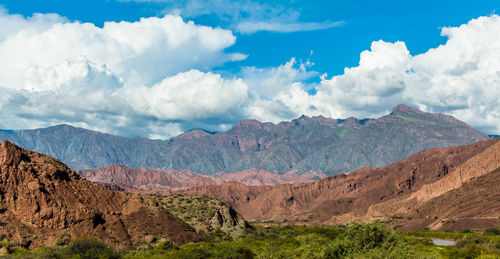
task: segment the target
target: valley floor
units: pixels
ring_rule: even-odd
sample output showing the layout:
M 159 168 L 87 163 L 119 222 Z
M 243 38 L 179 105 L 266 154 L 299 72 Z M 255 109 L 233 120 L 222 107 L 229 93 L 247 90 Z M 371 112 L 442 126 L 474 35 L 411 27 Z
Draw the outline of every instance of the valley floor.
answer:
M 238 238 L 232 238 L 227 235 L 213 235 L 205 242 L 176 246 L 168 240 L 163 240 L 156 243 L 147 243 L 142 246 L 125 250 L 116 250 L 92 239 L 78 239 L 70 242 L 62 238 L 56 247 L 41 247 L 33 251 L 28 251 L 7 242 L 0 243 L 0 252 L 9 253 L 7 256 L 15 258 L 500 258 L 500 228 L 494 228 L 482 231 L 445 232 L 428 230 L 413 232 L 401 232 L 388 229 L 381 221 L 368 224 L 354 224 L 347 227 L 343 226 L 328 227 L 324 226 L 308 227 L 302 226 L 268 227 L 257 226 L 250 229 L 242 236 Z M 433 239 L 457 242 L 455 246 L 443 246 L 434 244 Z

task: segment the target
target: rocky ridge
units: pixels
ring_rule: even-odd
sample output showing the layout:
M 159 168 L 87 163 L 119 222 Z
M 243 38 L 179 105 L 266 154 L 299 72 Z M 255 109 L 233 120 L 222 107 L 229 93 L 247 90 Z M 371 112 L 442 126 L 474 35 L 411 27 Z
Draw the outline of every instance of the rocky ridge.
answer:
M 215 197 L 229 203 L 248 220 L 255 222 L 264 222 L 276 224 L 346 224 L 353 220 L 369 220 L 380 219 L 404 226 L 408 229 L 439 228 L 463 229 L 477 226 L 490 227 L 500 223 L 500 190 L 493 187 L 500 171 L 499 149 L 500 142 L 497 138 L 464 146 L 432 149 L 420 152 L 406 159 L 381 168 L 363 168 L 352 173 L 332 176 L 321 180 L 308 183 L 273 186 L 247 186 L 240 183 L 231 182 L 216 186 L 205 186 L 193 188 L 183 191 L 185 193 Z M 445 226 L 440 223 L 443 217 L 450 222 Z M 483 190 L 481 194 L 488 198 L 483 200 L 476 190 Z M 472 205 L 469 201 L 477 202 Z
M 390 114 L 377 119 L 332 119 L 319 116 L 313 117 L 302 116 L 289 122 L 274 123 L 264 123 L 254 120 L 243 120 L 227 131 L 217 133 L 196 129 L 164 141 L 141 138 L 126 138 L 63 125 L 43 129 L 29 130 L 0 130 L 0 139 L 6 139 L 23 147 L 41 152 L 60 159 L 75 169 L 89 169 L 119 164 L 137 168 L 157 168 L 187 170 L 204 174 L 229 173 L 252 169 L 264 170 L 269 172 L 282 174 L 292 171 L 302 174 L 311 171 L 321 172 L 331 175 L 348 172 L 367 166 L 376 167 L 387 165 L 405 158 L 419 151 L 431 148 L 469 144 L 481 140 L 488 139 L 488 136 L 449 116 L 441 114 L 426 113 L 404 105 L 399 105 L 392 110 Z
M 324 173 L 311 171 L 304 174 L 299 174 L 295 171 L 291 171 L 284 174 L 274 174 L 265 170 L 251 169 L 233 173 L 219 173 L 212 175 L 203 175 L 187 170 L 161 169 L 140 169 L 132 168 L 121 165 L 114 164 L 104 168 L 85 170 L 77 170 L 76 173 L 85 178 L 91 181 L 106 184 L 110 188 L 121 189 L 128 192 L 139 193 L 152 193 L 165 194 L 193 187 L 208 185 L 216 185 L 232 181 L 239 182 L 251 186 L 289 184 L 303 182 L 308 182 L 326 177 Z

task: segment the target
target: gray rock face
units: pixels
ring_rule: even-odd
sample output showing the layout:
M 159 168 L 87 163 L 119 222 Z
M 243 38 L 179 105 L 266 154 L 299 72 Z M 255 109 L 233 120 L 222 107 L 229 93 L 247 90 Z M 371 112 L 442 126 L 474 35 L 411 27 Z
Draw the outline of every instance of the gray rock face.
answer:
M 215 133 L 196 129 L 164 141 L 141 138 L 129 138 L 116 136 L 65 125 L 61 125 L 42 129 L 13 131 L 0 129 L 0 139 L 6 139 L 27 149 L 35 150 L 57 158 L 75 169 L 86 169 L 102 167 L 115 163 L 133 167 L 187 169 L 204 174 L 211 174 L 223 171 L 228 173 L 253 168 L 282 173 L 295 169 L 302 173 L 320 169 L 327 174 L 331 175 L 351 171 L 367 166 L 382 166 L 403 159 L 416 152 L 430 148 L 469 144 L 481 140 L 488 139 L 487 135 L 450 116 L 422 112 L 404 105 L 399 105 L 393 109 L 392 113 L 381 118 L 359 120 L 351 117 L 345 120 L 302 116 L 290 122 L 282 122 L 278 124 L 264 123 L 253 120 L 243 120 L 226 132 Z

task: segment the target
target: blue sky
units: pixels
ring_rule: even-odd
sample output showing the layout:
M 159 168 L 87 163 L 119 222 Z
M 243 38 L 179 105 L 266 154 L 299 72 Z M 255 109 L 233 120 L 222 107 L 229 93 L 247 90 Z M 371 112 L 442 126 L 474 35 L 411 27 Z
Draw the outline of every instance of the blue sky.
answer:
M 227 50 L 241 52 L 249 55 L 246 60 L 234 63 L 227 63 L 222 67 L 215 68 L 221 70 L 238 71 L 241 66 L 256 66 L 260 67 L 277 66 L 294 57 L 305 60 L 309 57 L 311 51 L 315 52 L 312 57 L 316 70 L 333 75 L 342 73 L 344 68 L 355 66 L 359 61 L 359 53 L 369 47 L 372 41 L 381 39 L 385 41 L 404 41 L 411 54 L 420 54 L 445 42 L 446 39 L 440 36 L 440 27 L 461 25 L 476 17 L 488 15 L 500 9 L 500 2 L 495 0 L 487 1 L 446 0 L 438 1 L 409 1 L 387 0 L 378 1 L 318 0 L 306 1 L 254 1 L 261 3 L 268 3 L 277 8 L 292 9 L 299 12 L 298 22 L 308 22 L 341 21 L 346 22 L 341 26 L 327 29 L 286 33 L 269 32 L 265 31 L 249 34 L 235 33 L 238 38 L 236 44 Z M 10 12 L 30 16 L 34 13 L 57 13 L 70 19 L 85 22 L 91 22 L 101 27 L 105 21 L 137 21 L 142 17 L 161 16 L 174 10 L 182 8 L 187 1 L 118 1 L 108 0 L 68 1 L 48 1 L 2 0 L 3 4 Z M 202 14 L 198 16 L 191 14 L 186 18 L 200 24 L 231 29 L 232 19 L 239 20 L 234 17 L 221 17 L 216 14 Z
M 256 119 L 275 122 L 292 119 L 300 115 L 338 117 L 375 117 L 385 114 L 396 104 L 405 103 L 427 111 L 448 113 L 488 133 L 500 133 L 498 106 L 494 99 L 500 97 L 499 72 L 489 69 L 498 65 L 489 60 L 498 57 L 498 19 L 499 1 L 319 1 L 134 0 L 35 1 L 3 0 L 0 19 L 5 31 L 0 30 L 0 56 L 7 60 L 0 64 L 11 69 L 0 73 L 0 91 L 4 91 L 2 128 L 30 128 L 66 123 L 122 135 L 167 138 L 188 129 L 201 127 L 213 130 L 225 130 L 241 119 Z M 132 28 L 139 28 L 128 37 L 121 34 Z M 12 61 L 20 57 L 27 49 L 31 56 Z M 77 106 L 72 100 L 80 100 L 87 105 Z M 30 40 L 39 41 L 41 47 L 31 45 Z M 181 43 L 172 47 L 171 43 L 180 38 Z M 90 40 L 84 35 L 93 35 Z M 145 45 L 136 45 L 143 40 Z

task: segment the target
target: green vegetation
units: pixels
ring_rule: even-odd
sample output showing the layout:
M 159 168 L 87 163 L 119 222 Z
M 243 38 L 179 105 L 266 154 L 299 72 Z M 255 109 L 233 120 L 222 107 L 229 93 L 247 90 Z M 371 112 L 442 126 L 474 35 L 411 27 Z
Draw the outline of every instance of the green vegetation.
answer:
M 500 233 L 496 232 L 497 228 L 493 228 L 478 232 L 474 232 L 469 230 L 460 232 L 439 231 L 425 230 L 412 232 L 408 234 L 414 237 L 429 238 L 436 238 L 448 240 L 452 240 L 457 241 L 459 245 L 461 242 L 472 243 L 478 243 L 489 244 L 497 248 L 500 248 Z
M 103 244 L 91 239 L 81 239 L 75 240 L 65 247 L 58 247 L 52 248 L 42 247 L 31 252 L 18 248 L 11 256 L 20 258 L 190 258 L 360 258 L 500 258 L 500 237 L 494 228 L 483 232 L 463 231 L 462 233 L 433 231 L 399 232 L 389 229 L 380 221 L 368 224 L 354 224 L 349 226 L 321 227 L 292 226 L 280 227 L 266 227 L 258 226 L 249 230 L 242 236 L 238 238 L 176 246 L 167 239 L 155 244 L 151 244 L 132 250 L 114 250 Z M 457 247 L 435 246 L 430 238 L 452 239 L 457 241 Z M 10 243 L 1 243 L 6 246 Z
M 198 232 L 203 234 L 208 233 L 216 237 L 228 236 L 233 237 L 241 236 L 244 232 L 247 225 L 243 218 L 235 212 L 231 215 L 230 211 L 232 210 L 229 205 L 217 199 L 205 196 L 201 196 L 177 194 L 164 196 L 160 195 L 148 195 L 151 197 L 162 207 L 172 214 L 190 225 Z
M 392 113 L 392 114 L 398 118 L 409 121 L 426 121 L 434 124 L 438 123 L 436 121 L 432 120 L 432 118 L 427 115 L 413 114 L 409 114 L 404 112 L 396 111 Z
M 28 251 L 24 248 L 11 246 L 9 250 L 9 256 L 16 258 L 53 258 L 60 259 L 71 258 L 78 259 L 82 258 L 89 259 L 100 259 L 105 258 L 109 259 L 122 258 L 126 251 L 118 251 L 109 247 L 106 245 L 92 238 L 81 238 L 72 241 L 70 244 L 65 247 L 40 247 L 33 251 Z
M 340 127 L 334 129 L 329 126 L 320 124 L 316 122 L 306 125 L 299 125 L 292 127 L 287 130 L 287 134 L 293 136 L 299 140 L 305 138 L 313 133 L 317 136 L 321 136 L 321 138 L 330 137 L 335 138 L 333 139 L 338 139 L 342 137 L 347 133 L 348 129 Z

